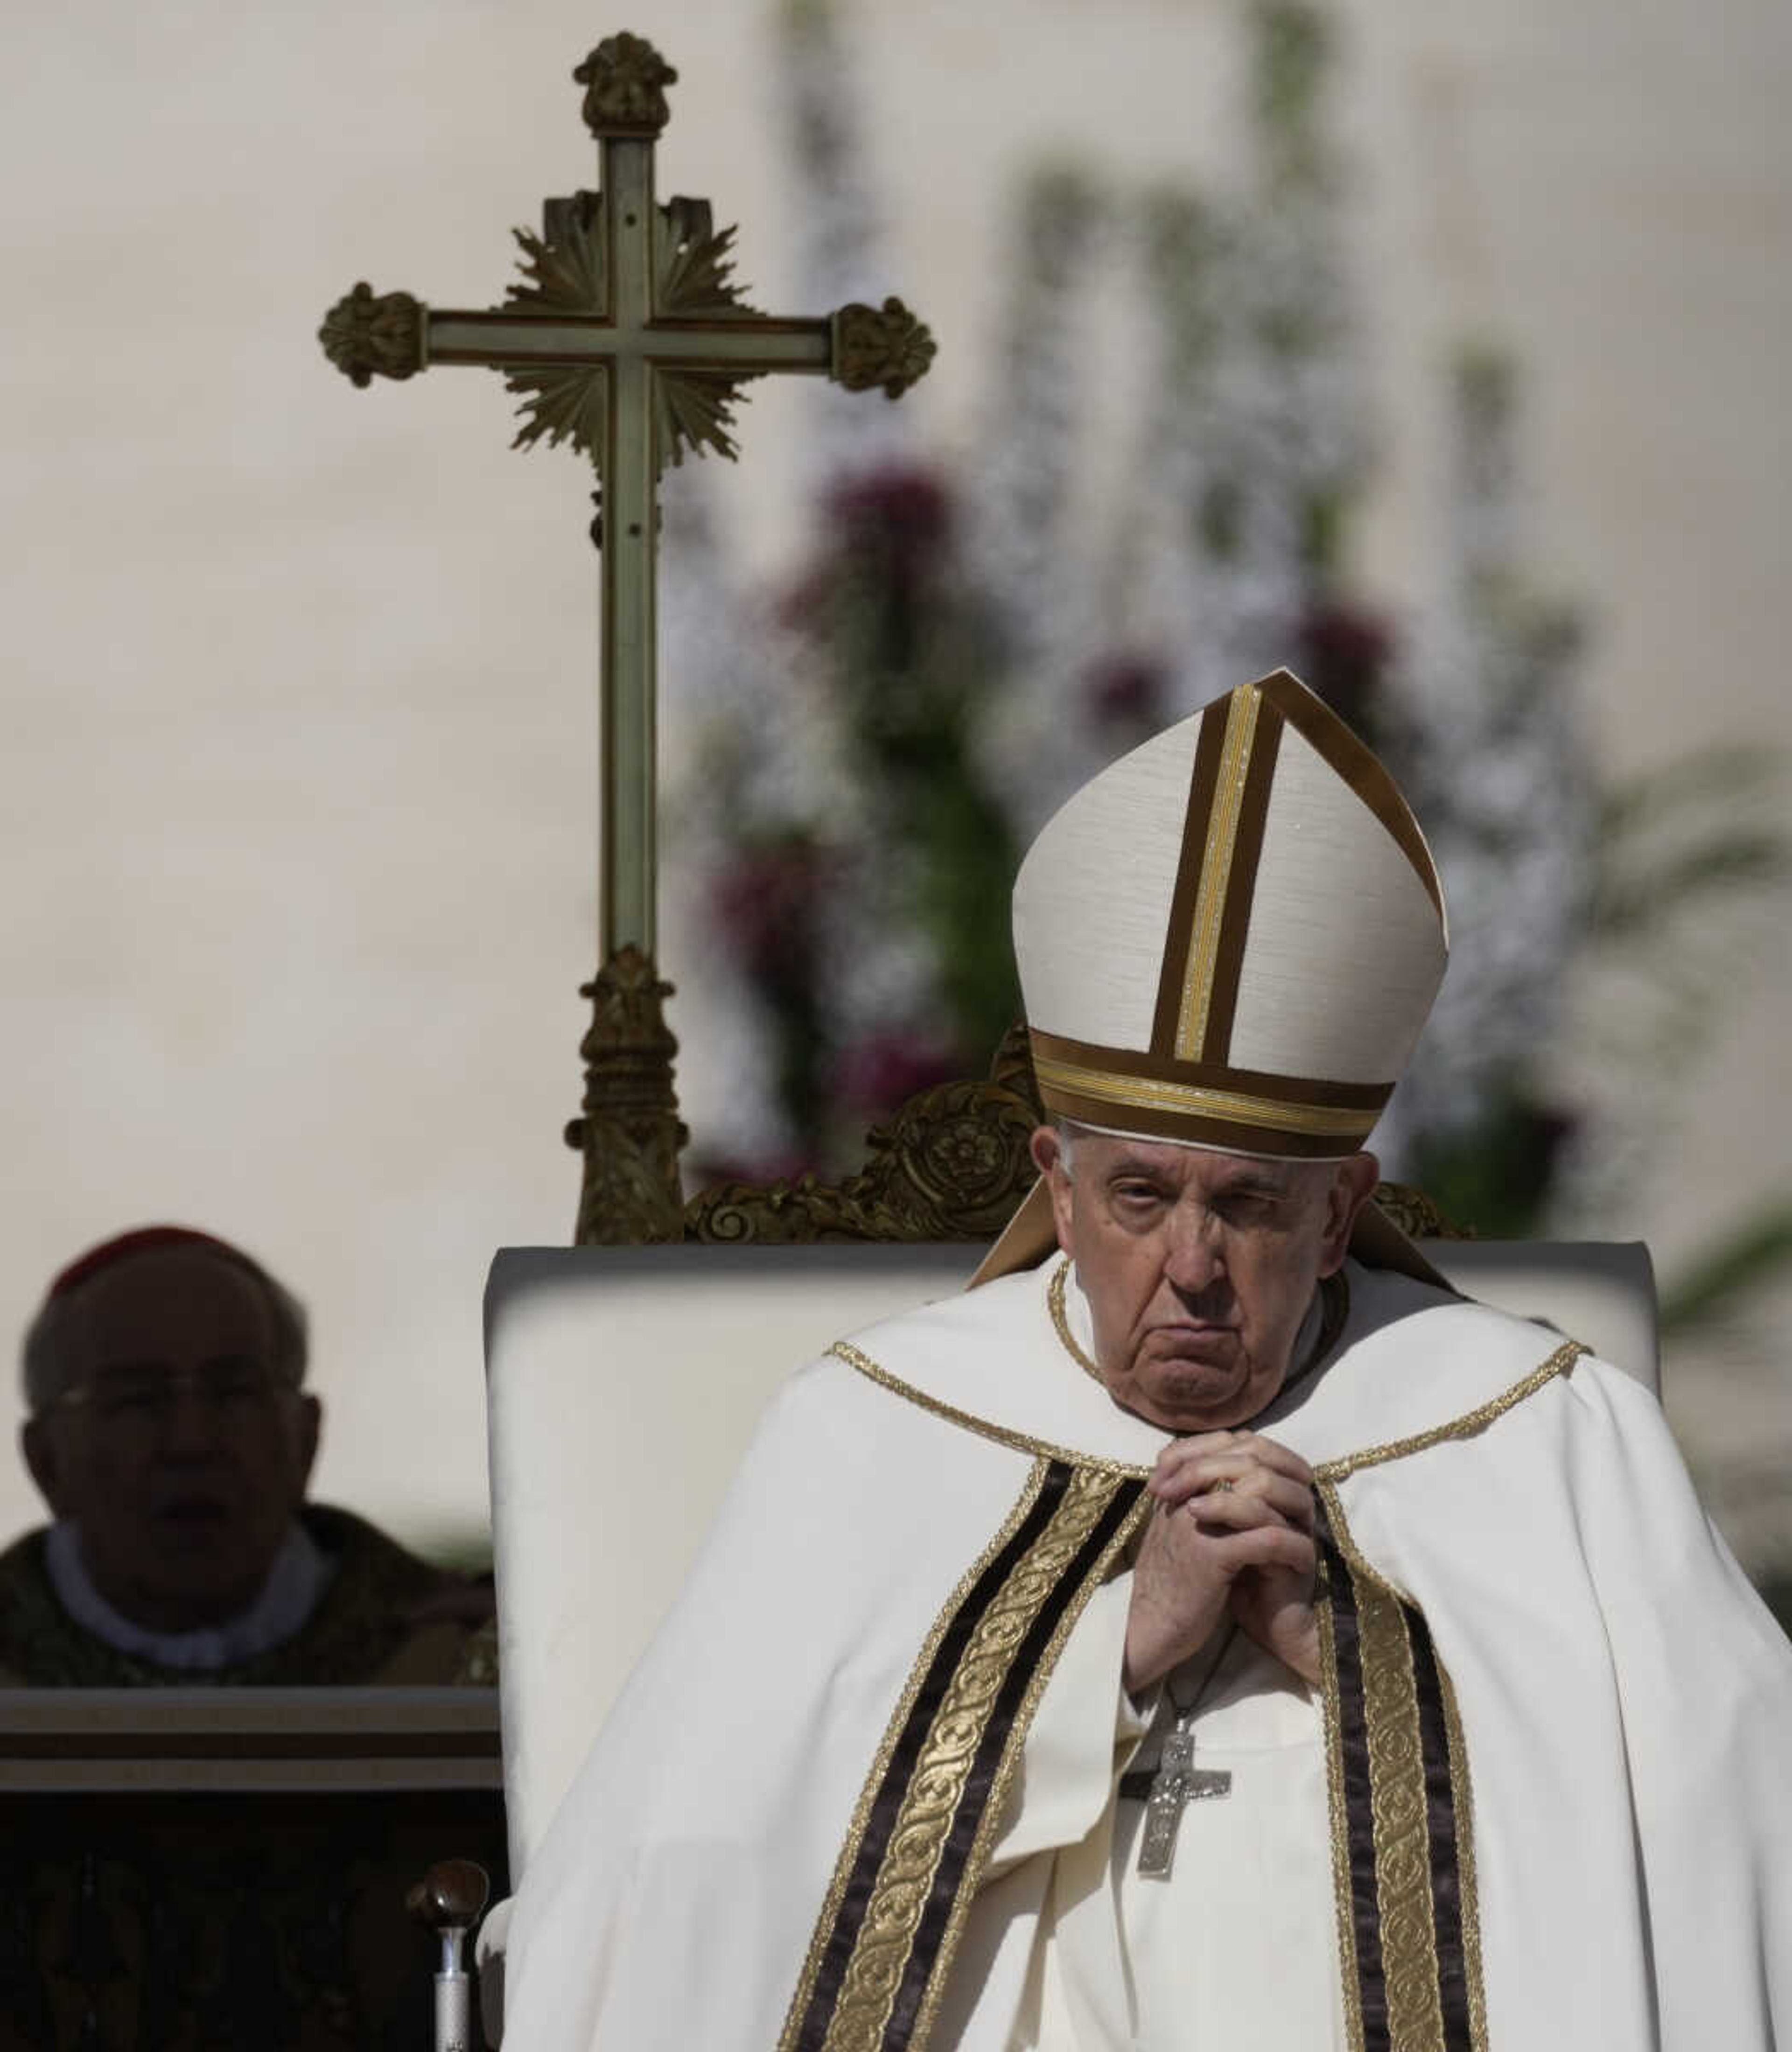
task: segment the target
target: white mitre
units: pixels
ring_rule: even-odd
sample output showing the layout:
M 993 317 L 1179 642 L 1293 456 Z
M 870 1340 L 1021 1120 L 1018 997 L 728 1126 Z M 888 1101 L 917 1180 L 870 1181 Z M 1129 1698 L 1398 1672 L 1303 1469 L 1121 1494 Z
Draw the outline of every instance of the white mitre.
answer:
M 1447 959 L 1447 922 L 1435 863 L 1411 810 L 1384 766 L 1330 709 L 1288 672 L 1280 671 L 1226 695 L 1112 764 L 1071 797 L 1043 828 L 1023 862 L 1013 892 L 1013 938 L 1040 1098 L 1048 1113 L 1101 1130 L 1247 1155 L 1321 1161 L 1344 1159 L 1363 1148 L 1392 1091 L 1433 1003 Z M 1052 1242 L 1049 1204 L 1043 1184 L 1029 1197 L 979 1272 L 979 1281 L 1036 1260 Z M 1380 1212 L 1365 1206 L 1352 1249 L 1373 1264 L 1432 1273 Z

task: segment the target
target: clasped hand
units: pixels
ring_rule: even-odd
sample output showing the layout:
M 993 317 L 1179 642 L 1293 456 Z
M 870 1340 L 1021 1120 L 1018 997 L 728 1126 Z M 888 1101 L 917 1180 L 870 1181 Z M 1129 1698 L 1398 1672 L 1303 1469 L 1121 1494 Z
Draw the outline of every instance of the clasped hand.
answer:
M 1220 1431 L 1176 1440 L 1160 1455 L 1148 1486 L 1156 1502 L 1136 1563 L 1126 1639 L 1125 1678 L 1129 1690 L 1140 1694 L 1207 1643 L 1228 1613 L 1247 1635 L 1314 1686 L 1320 1679 L 1319 1639 L 1313 1607 L 1317 1564 L 1312 1470 L 1300 1457 L 1274 1441 L 1250 1432 Z

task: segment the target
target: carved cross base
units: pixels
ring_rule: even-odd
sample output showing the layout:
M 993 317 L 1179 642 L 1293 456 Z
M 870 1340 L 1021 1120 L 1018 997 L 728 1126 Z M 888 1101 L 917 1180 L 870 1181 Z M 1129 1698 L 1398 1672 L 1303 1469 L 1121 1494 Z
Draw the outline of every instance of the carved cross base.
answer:
M 683 1207 L 677 1159 L 688 1135 L 679 1118 L 672 1070 L 677 1043 L 664 1023 L 663 1003 L 673 988 L 659 977 L 652 959 L 632 944 L 616 952 L 581 993 L 593 1000 L 593 1019 L 580 1048 L 587 1070 L 582 1114 L 565 1129 L 567 1143 L 583 1153 L 584 1166 L 575 1236 L 576 1244 L 642 1244 L 683 1238 Z

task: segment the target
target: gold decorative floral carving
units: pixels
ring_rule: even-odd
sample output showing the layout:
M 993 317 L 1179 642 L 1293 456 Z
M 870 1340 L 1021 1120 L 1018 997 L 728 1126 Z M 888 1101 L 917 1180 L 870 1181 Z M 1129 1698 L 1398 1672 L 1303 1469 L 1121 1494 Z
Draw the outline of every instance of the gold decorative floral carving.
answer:
M 1468 1239 L 1476 1237 L 1473 1228 L 1459 1225 L 1446 1218 L 1423 1192 L 1411 1186 L 1387 1181 L 1378 1184 L 1373 1196 L 1377 1206 L 1411 1239 Z
M 655 238 L 655 307 L 661 315 L 722 317 L 754 314 L 733 276 L 735 226 L 715 231 L 710 204 L 705 200 L 676 197 L 658 207 L 659 222 Z
M 424 368 L 424 307 L 414 296 L 401 292 L 375 296 L 370 284 L 362 280 L 327 311 L 318 336 L 330 361 L 345 373 L 357 387 L 365 388 L 376 374 L 401 381 Z
M 632 944 L 613 953 L 593 982 L 581 988 L 593 1001 L 593 1017 L 580 1048 L 587 1074 L 582 1114 L 565 1127 L 565 1141 L 585 1156 L 581 1197 L 574 1238 L 578 1244 L 653 1243 L 680 1239 L 683 1217 L 677 1157 L 688 1135 L 679 1116 L 672 1071 L 677 1043 L 665 1024 L 663 1004 L 673 988 L 659 977 L 651 959 Z
M 856 301 L 842 307 L 834 315 L 834 379 L 849 390 L 863 390 L 880 386 L 892 400 L 917 382 L 927 370 L 937 348 L 929 330 L 895 296 L 890 296 L 878 308 Z
M 587 88 L 581 108 L 582 118 L 593 136 L 656 137 L 670 119 L 663 88 L 677 81 L 678 73 L 644 38 L 624 31 L 604 40 L 573 72 L 573 80 Z
M 808 1177 L 759 1187 L 735 1182 L 702 1192 L 685 1207 L 683 1238 L 698 1242 L 779 1243 L 868 1240 L 924 1242 L 991 1239 L 997 1234 L 1030 1189 L 1035 1175 L 1027 1144 L 1040 1118 L 1023 1028 L 1015 1027 L 1004 1040 L 988 1079 L 939 1085 L 910 1099 L 889 1124 L 871 1130 L 866 1167 L 835 1185 Z
M 655 382 L 659 452 L 662 467 L 668 458 L 675 467 L 681 464 L 685 450 L 700 455 L 706 448 L 731 460 L 738 456 L 738 446 L 730 432 L 733 424 L 733 408 L 749 378 L 738 374 L 682 369 L 661 371 Z
M 511 285 L 503 311 L 608 319 L 609 308 L 598 194 L 581 194 L 552 205 L 548 237 L 516 230 L 523 282 Z M 659 315 L 689 319 L 749 317 L 755 313 L 730 277 L 734 229 L 714 231 L 707 202 L 676 198 L 659 207 L 655 243 L 655 305 Z M 605 456 L 608 366 L 600 361 L 512 369 L 506 372 L 507 386 L 524 401 L 515 447 L 569 441 L 601 470 Z M 709 450 L 732 460 L 738 452 L 731 433 L 734 406 L 752 374 L 661 365 L 651 379 L 660 467 Z
M 523 229 L 514 230 L 524 282 L 511 284 L 502 311 L 526 315 L 540 312 L 607 318 L 608 291 L 603 237 L 592 231 L 599 217 L 597 194 L 581 193 L 550 207 L 550 240 Z M 567 440 L 601 470 L 605 454 L 607 366 L 601 362 L 507 370 L 507 388 L 523 399 L 522 423 L 513 439 L 512 448 L 529 448 L 544 439 L 551 448 Z
M 509 285 L 503 311 L 570 313 L 601 320 L 608 317 L 608 298 L 603 237 L 593 231 L 601 221 L 600 196 L 594 193 L 580 193 L 563 202 L 553 202 L 549 211 L 550 233 L 546 239 L 520 228 L 511 232 L 523 253 L 518 264 L 526 282 Z
M 606 369 L 603 366 L 558 366 L 507 372 L 507 389 L 523 398 L 522 421 L 513 439 L 512 448 L 526 448 L 544 439 L 550 448 L 567 440 L 601 471 L 605 458 L 606 424 Z

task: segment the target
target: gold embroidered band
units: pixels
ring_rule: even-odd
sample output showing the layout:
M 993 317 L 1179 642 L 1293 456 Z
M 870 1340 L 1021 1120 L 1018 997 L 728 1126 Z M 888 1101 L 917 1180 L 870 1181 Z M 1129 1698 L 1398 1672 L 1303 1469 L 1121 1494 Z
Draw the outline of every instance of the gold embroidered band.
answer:
M 1355 1149 L 1372 1129 L 1379 1106 L 1301 1103 L 1236 1091 L 1088 1067 L 1035 1053 L 1035 1075 L 1047 1107 L 1077 1114 L 1062 1099 L 1074 1098 L 1124 1109 L 1220 1123 L 1267 1134 L 1336 1141 Z
M 1320 1643 L 1328 1818 L 1334 1897 L 1334 1911 L 1345 2028 L 1346 2052 L 1364 2052 L 1360 1963 L 1357 1952 L 1351 1854 L 1350 1817 L 1346 1799 L 1346 1769 L 1336 1640 L 1326 1564 L 1321 1561 L 1315 1605 Z
M 1322 1486 L 1332 1486 L 1365 1469 L 1407 1458 L 1445 1443 L 1476 1436 L 1508 1412 L 1572 1369 L 1575 1362 L 1590 1351 L 1583 1343 L 1568 1339 L 1558 1346 L 1536 1369 L 1493 1400 L 1447 1423 L 1401 1439 L 1369 1447 L 1321 1464 L 1313 1471 Z
M 1319 1603 L 1333 1866 L 1348 2041 L 1352 2052 L 1486 2052 L 1467 1762 L 1448 1684 L 1421 1611 L 1370 1567 L 1352 1542 L 1334 1483 L 1320 1482 L 1318 1533 L 1321 1564 Z
M 821 1913 L 780 2042 L 780 2052 L 923 2052 L 1039 1695 L 1073 1624 L 1149 1503 L 1141 1480 L 1055 1460 L 1035 1462 L 1020 1500 L 977 1566 L 954 1593 L 923 1648 L 871 1768 Z
M 1488 2037 L 1473 1840 L 1470 1764 L 1453 1687 L 1418 1604 L 1367 1561 L 1350 1535 L 1339 1486 L 1361 1471 L 1476 1435 L 1571 1369 L 1587 1349 L 1569 1340 L 1501 1395 L 1442 1425 L 1321 1464 L 1315 1470 L 1321 1577 L 1317 1599 L 1338 1939 L 1348 2052 L 1486 2052 Z

